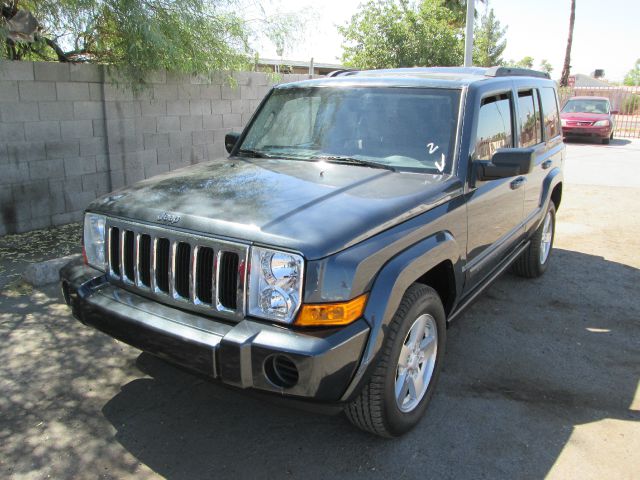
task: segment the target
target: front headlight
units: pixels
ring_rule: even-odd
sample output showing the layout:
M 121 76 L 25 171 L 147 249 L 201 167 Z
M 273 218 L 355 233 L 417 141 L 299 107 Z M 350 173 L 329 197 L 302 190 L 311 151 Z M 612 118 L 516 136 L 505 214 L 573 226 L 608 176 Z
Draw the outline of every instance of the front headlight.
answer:
M 301 255 L 259 247 L 251 247 L 251 263 L 249 276 L 248 303 L 248 311 L 250 315 L 283 323 L 292 323 L 299 308 L 302 294 L 304 261 Z
M 106 269 L 105 248 L 105 230 L 106 218 L 102 215 L 87 213 L 84 219 L 84 247 L 87 263 L 92 266 L 103 271 Z
M 601 120 L 594 123 L 594 126 L 599 127 L 604 127 L 609 126 L 609 120 Z
M 563 119 L 561 119 L 561 126 L 567 126 L 567 120 Z

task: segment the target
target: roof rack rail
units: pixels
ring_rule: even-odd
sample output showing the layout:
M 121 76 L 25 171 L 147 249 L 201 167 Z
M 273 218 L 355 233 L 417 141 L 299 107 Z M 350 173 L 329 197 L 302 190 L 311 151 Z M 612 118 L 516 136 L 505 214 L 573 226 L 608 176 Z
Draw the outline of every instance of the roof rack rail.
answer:
M 346 75 L 354 74 L 358 72 L 357 70 L 344 69 L 340 69 L 338 70 L 332 71 L 327 74 L 326 77 L 334 77 Z
M 494 66 L 496 67 L 491 67 L 486 70 L 485 76 L 492 77 L 515 76 L 525 76 L 541 78 L 550 79 L 550 75 L 548 73 L 536 70 L 516 67 Z

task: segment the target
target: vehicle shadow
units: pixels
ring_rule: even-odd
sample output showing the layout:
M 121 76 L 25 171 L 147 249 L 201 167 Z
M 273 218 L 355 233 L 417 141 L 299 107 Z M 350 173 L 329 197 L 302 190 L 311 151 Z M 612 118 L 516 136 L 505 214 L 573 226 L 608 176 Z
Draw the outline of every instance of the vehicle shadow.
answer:
M 603 147 L 622 146 L 632 143 L 630 139 L 624 138 L 614 138 L 610 140 L 609 144 L 602 144 L 600 138 L 593 138 L 587 137 L 583 138 L 575 137 L 566 137 L 563 139 L 564 143 L 575 144 L 603 145 Z
M 278 405 L 203 380 L 144 353 L 137 358 L 137 367 L 146 375 L 121 386 L 121 391 L 106 403 L 101 411 L 116 430 L 115 439 L 135 457 L 162 476 L 170 479 L 221 478 L 274 478 L 283 477 L 326 478 L 332 476 L 472 478 L 541 478 L 548 474 L 577 426 L 610 418 L 639 423 L 640 411 L 631 409 L 640 376 L 638 341 L 640 337 L 640 300 L 637 294 L 640 270 L 591 255 L 556 249 L 550 268 L 542 279 L 528 280 L 506 274 L 448 330 L 448 347 L 441 382 L 423 421 L 412 432 L 399 439 L 385 440 L 354 430 L 342 416 L 322 416 Z

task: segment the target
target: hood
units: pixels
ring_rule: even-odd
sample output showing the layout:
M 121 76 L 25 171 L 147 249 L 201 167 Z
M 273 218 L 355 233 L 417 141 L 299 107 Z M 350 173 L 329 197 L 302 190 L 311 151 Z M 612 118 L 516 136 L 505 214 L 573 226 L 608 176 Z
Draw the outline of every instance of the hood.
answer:
M 225 237 L 299 251 L 309 259 L 323 258 L 431 208 L 443 198 L 459 191 L 462 183 L 455 177 L 438 175 L 397 172 L 358 166 L 321 162 L 269 159 L 222 158 L 218 160 L 181 169 L 146 180 L 98 199 L 90 205 L 89 210 L 117 217 L 163 225 L 205 234 Z
M 594 122 L 600 120 L 609 119 L 610 115 L 608 114 L 596 113 L 592 113 L 576 112 L 574 113 L 561 113 L 561 118 L 565 120 L 574 121 L 592 121 Z

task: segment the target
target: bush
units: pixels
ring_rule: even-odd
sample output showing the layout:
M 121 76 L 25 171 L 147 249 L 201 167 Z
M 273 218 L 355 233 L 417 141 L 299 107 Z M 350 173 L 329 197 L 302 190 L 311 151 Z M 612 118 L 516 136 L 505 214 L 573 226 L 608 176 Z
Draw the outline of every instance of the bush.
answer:
M 632 94 L 623 101 L 621 108 L 621 113 L 623 114 L 630 115 L 640 113 L 640 95 Z

